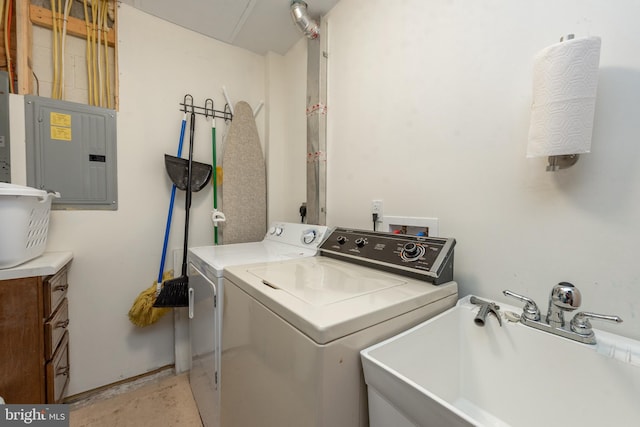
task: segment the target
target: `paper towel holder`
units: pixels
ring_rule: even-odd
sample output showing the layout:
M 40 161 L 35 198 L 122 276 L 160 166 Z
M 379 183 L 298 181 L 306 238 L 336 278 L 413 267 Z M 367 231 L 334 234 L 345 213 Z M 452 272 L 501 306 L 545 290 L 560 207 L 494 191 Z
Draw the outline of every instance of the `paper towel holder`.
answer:
M 557 155 L 548 157 L 548 164 L 545 171 L 551 171 L 551 172 L 571 167 L 577 162 L 579 158 L 579 154 L 569 154 L 565 155 Z M 568 34 L 568 35 L 560 37 L 560 42 L 563 42 L 567 40 L 571 40 L 575 38 L 575 34 Z
M 560 169 L 565 169 L 570 167 L 577 163 L 580 155 L 578 154 L 568 154 L 566 155 L 562 155 L 548 156 L 548 164 L 545 170 L 551 172 L 556 171 Z

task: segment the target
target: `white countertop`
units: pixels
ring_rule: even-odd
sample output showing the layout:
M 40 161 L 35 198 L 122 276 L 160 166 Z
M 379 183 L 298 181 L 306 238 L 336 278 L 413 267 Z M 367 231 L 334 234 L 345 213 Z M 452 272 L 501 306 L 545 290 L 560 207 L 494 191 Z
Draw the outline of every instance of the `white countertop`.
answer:
M 46 252 L 34 259 L 14 267 L 5 269 L 0 269 L 0 280 L 5 280 L 19 278 L 39 276 L 45 276 L 54 274 L 67 264 L 73 257 L 73 252 Z

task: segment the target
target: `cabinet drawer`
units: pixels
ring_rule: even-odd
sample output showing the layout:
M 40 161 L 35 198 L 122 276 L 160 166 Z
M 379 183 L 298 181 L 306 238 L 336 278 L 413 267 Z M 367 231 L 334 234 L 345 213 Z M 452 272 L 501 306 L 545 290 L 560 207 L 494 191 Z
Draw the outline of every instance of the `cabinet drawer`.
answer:
M 68 332 L 66 332 L 53 358 L 46 366 L 46 387 L 47 403 L 59 403 L 64 396 L 65 391 L 69 382 L 69 373 L 70 369 L 69 365 L 68 342 Z
M 67 296 L 68 283 L 67 272 L 69 268 L 65 267 L 54 275 L 47 278 L 44 283 L 44 293 L 43 297 L 44 301 L 44 311 L 43 315 L 45 319 L 48 319 L 58 306 L 61 301 Z
M 58 347 L 67 329 L 69 323 L 68 308 L 68 301 L 65 297 L 60 305 L 54 314 L 45 324 L 45 360 L 48 361 L 52 359 L 54 353 Z

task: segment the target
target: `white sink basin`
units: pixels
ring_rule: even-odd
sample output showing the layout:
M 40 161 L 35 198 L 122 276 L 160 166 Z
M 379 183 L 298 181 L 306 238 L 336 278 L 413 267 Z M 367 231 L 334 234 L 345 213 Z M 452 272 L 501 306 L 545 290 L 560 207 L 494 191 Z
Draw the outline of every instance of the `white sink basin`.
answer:
M 371 427 L 438 426 L 503 426 L 526 427 L 555 426 L 640 426 L 640 342 L 595 329 L 597 345 L 589 345 L 576 342 L 509 321 L 503 316 L 501 328 L 493 315 L 488 316 L 485 327 L 476 326 L 473 320 L 478 310 L 466 297 L 459 301 L 457 306 L 399 335 L 361 351 L 365 378 L 368 388 Z M 503 310 L 520 313 L 521 309 L 500 304 Z

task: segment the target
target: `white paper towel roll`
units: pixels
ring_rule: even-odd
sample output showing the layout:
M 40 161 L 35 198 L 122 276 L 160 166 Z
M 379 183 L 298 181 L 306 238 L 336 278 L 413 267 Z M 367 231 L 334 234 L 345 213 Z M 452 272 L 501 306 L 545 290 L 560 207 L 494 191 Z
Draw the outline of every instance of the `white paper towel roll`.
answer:
M 594 116 L 601 42 L 599 36 L 568 40 L 552 45 L 539 52 L 534 59 L 533 82 L 533 99 L 527 151 L 527 157 L 531 157 L 586 153 L 590 152 Z

